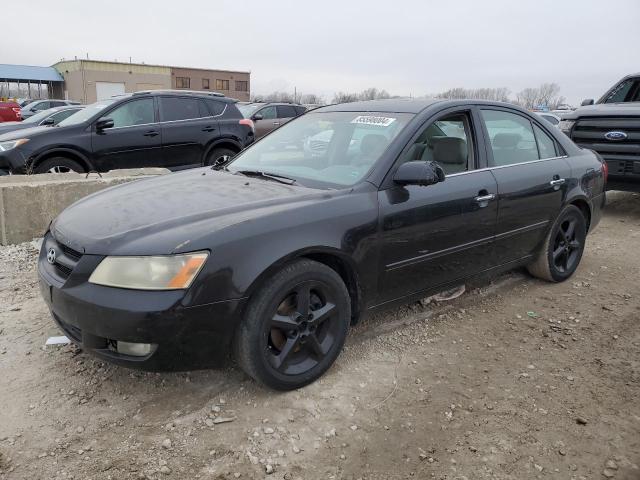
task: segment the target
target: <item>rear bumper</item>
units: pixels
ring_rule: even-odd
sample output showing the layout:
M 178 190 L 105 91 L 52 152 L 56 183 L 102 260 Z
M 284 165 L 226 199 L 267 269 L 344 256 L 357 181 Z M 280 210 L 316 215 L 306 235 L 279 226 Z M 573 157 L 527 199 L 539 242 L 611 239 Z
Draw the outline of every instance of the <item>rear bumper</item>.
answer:
M 100 260 L 86 254 L 78 263 L 69 277 L 63 282 L 47 262 L 45 249 L 38 260 L 39 278 L 41 293 L 50 310 L 55 322 L 68 338 L 88 352 L 109 362 L 128 367 L 152 371 L 173 370 L 187 370 L 216 367 L 224 364 L 229 355 L 234 332 L 241 319 L 245 299 L 222 301 L 209 304 L 190 306 L 183 303 L 185 291 L 140 291 L 106 287 L 89 283 L 86 275 Z M 145 356 L 125 355 L 117 351 L 116 341 L 153 345 L 151 352 Z

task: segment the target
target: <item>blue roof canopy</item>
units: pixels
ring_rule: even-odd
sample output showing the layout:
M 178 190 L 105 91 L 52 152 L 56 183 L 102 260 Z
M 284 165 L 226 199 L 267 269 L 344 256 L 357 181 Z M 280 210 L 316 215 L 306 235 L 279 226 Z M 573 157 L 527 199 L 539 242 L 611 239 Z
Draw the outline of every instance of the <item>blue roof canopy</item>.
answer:
M 46 67 L 23 65 L 0 64 L 0 81 L 9 81 L 13 82 L 18 81 L 51 82 L 62 82 L 65 80 L 56 69 L 52 67 Z

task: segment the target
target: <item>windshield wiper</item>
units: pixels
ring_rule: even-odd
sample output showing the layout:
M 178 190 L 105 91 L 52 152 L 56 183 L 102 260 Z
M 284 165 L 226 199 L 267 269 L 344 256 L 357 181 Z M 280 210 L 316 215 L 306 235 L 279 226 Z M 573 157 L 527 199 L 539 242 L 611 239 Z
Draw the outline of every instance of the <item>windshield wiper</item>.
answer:
M 289 185 L 295 184 L 296 180 L 288 177 L 277 174 L 256 170 L 238 170 L 233 173 L 249 176 L 255 176 L 276 181 L 282 183 Z

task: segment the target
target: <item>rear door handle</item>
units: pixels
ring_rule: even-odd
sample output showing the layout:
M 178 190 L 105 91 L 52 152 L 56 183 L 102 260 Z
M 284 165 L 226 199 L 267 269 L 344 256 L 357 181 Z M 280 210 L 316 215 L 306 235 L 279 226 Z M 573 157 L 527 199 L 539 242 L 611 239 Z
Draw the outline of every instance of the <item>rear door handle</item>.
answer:
M 475 202 L 481 204 L 481 203 L 485 203 L 493 200 L 497 197 L 496 196 L 495 194 L 485 194 L 487 195 L 482 195 L 475 197 Z
M 145 136 L 150 137 L 154 137 L 158 135 L 159 133 L 159 132 L 154 130 L 150 130 L 143 134 Z
M 558 186 L 562 185 L 567 181 L 563 178 L 557 178 L 559 179 L 554 179 L 549 182 L 551 186 Z
M 202 130 L 202 131 L 207 132 L 211 132 L 216 130 L 216 127 L 210 126 L 205 126 Z

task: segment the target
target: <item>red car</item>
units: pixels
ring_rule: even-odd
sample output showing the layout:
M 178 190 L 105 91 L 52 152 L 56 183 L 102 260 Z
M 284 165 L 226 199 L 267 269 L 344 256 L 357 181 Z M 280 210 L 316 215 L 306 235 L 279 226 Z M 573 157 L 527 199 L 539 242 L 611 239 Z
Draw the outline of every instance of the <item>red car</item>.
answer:
M 21 110 L 19 104 L 15 102 L 0 102 L 0 122 L 13 121 L 22 121 Z

